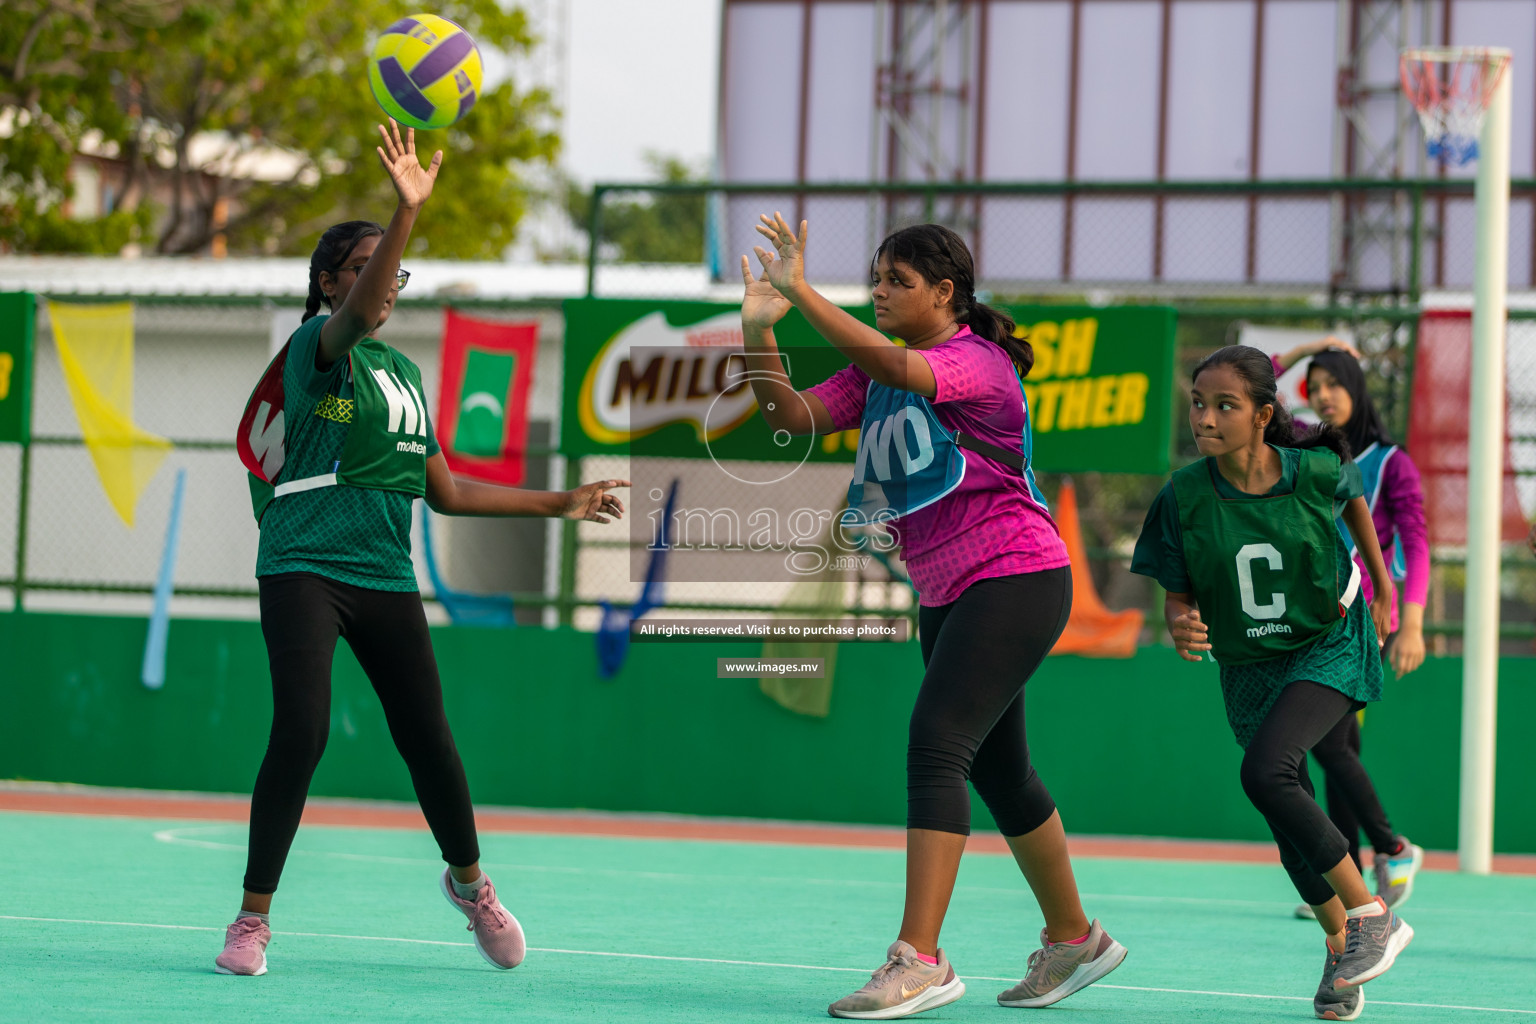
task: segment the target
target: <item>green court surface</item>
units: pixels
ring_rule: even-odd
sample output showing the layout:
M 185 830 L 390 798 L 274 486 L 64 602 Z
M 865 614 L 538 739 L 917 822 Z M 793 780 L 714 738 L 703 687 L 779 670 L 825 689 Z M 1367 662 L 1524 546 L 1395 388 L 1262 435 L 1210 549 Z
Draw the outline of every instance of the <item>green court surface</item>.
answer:
M 511 972 L 495 971 L 474 952 L 462 918 L 437 891 L 437 850 L 427 833 L 309 826 L 300 831 L 274 910 L 269 975 L 255 979 L 217 975 L 211 968 L 237 904 L 244 861 L 244 825 L 0 812 L 0 1019 L 8 1021 L 563 1021 L 746 1022 L 826 1019 L 825 1005 L 862 984 L 893 937 L 900 918 L 904 856 L 891 850 L 503 833 L 482 836 L 483 863 L 526 930 L 531 950 L 524 964 Z M 1307 1021 L 1324 954 L 1318 928 L 1289 916 L 1296 899 L 1279 867 L 1082 858 L 1076 864 L 1087 907 L 1131 952 L 1111 978 L 1046 1011 L 998 1008 L 993 997 L 1019 977 L 1042 922 L 1011 860 L 994 854 L 966 857 L 943 943 L 968 987 L 965 997 L 918 1020 L 1004 1022 L 1040 1014 L 1065 1022 Z M 1424 1023 L 1536 1020 L 1536 877 L 1423 873 L 1406 914 L 1418 936 L 1389 975 L 1368 985 L 1364 1020 Z

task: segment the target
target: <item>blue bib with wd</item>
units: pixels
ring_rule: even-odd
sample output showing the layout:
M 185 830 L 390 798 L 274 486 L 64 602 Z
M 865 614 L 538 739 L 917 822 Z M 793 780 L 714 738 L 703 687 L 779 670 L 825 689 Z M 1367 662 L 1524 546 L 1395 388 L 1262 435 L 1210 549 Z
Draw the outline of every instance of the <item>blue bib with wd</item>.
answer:
M 848 502 L 850 509 L 858 510 L 865 522 L 881 522 L 903 517 L 928 506 L 956 490 L 965 478 L 966 462 L 962 447 L 996 460 L 1024 477 L 1035 500 L 1044 508 L 1044 498 L 1036 486 L 1029 463 L 1030 447 L 1027 405 L 1020 450 L 1005 449 L 949 429 L 940 422 L 928 398 L 872 382 L 868 385 Z
M 1399 450 L 1396 445 L 1384 447 L 1378 443 L 1373 443 L 1353 459 L 1361 472 L 1365 494 L 1370 512 L 1374 515 L 1383 485 L 1385 466 Z M 1400 582 L 1406 578 L 1406 562 L 1400 537 L 1394 537 L 1392 551 L 1382 551 L 1393 579 Z M 1341 516 L 1335 520 L 1338 529 L 1351 558 L 1356 555 L 1356 546 Z

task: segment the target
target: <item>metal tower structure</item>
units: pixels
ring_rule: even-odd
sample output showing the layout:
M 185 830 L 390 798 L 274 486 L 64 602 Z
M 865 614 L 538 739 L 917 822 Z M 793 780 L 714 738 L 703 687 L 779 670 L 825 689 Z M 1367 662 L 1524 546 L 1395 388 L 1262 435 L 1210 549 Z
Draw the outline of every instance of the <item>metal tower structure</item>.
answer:
M 870 181 L 919 182 L 976 180 L 980 177 L 979 120 L 985 72 L 980 36 L 986 19 L 985 4 L 972 0 L 876 0 L 874 14 L 876 84 L 874 117 L 870 125 Z M 913 218 L 937 219 L 962 230 L 975 221 L 974 202 L 954 199 L 941 209 L 923 206 L 920 200 L 890 201 L 885 204 L 884 217 L 871 217 L 872 232 Z
M 1337 62 L 1334 173 L 1339 178 L 1387 179 L 1423 176 L 1427 162 L 1415 126 L 1414 110 L 1400 87 L 1397 56 L 1404 47 L 1437 43 L 1431 12 L 1436 0 L 1338 0 Z M 1405 194 L 1339 196 L 1334 202 L 1331 288 L 1336 300 L 1347 302 L 1405 302 L 1411 287 L 1411 211 Z

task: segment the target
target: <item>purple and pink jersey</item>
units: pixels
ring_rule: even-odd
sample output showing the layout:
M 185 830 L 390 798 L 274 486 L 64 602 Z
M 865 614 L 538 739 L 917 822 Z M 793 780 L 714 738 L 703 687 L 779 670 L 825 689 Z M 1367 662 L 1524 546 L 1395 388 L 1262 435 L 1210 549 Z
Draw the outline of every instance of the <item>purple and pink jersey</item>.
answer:
M 1426 606 L 1430 572 L 1430 562 L 1422 485 L 1419 472 L 1406 451 L 1399 449 L 1383 466 L 1377 497 L 1366 495 L 1367 502 L 1372 502 L 1372 520 L 1384 555 L 1390 563 L 1391 546 L 1395 538 L 1402 545 L 1405 565 L 1402 600 L 1422 606 Z M 1362 557 L 1357 553 L 1355 559 L 1361 570 L 1362 592 L 1367 603 L 1374 597 L 1374 589 Z M 1391 625 L 1395 631 L 1398 624 L 1398 594 L 1394 593 Z M 1278 359 L 1272 356 L 1272 366 L 1277 377 L 1283 372 Z
M 1070 564 L 1067 552 L 1047 509 L 1034 499 L 1024 478 L 989 459 L 965 450 L 966 473 L 957 488 L 936 502 L 886 525 L 900 544 L 906 567 L 923 606 L 937 607 L 954 602 L 967 587 L 980 580 L 1059 568 Z M 1000 447 L 1017 451 L 1026 422 L 1023 398 L 1015 368 L 1004 349 L 962 327 L 959 333 L 939 345 L 921 351 L 936 379 L 936 395 L 930 402 L 938 419 L 952 433 L 958 431 Z M 860 428 L 871 377 L 852 364 L 808 390 L 824 403 L 836 431 Z

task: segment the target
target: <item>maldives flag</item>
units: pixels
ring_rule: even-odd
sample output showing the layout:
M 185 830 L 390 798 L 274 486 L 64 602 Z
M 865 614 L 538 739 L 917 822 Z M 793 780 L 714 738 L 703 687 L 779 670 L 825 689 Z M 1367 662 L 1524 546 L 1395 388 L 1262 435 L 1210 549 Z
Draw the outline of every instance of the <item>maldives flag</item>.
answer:
M 437 435 L 450 469 L 456 474 L 501 485 L 518 486 L 524 481 L 527 439 L 527 405 L 538 338 L 538 323 L 512 323 L 477 320 L 460 314 L 450 308 L 446 310 L 441 355 Z

